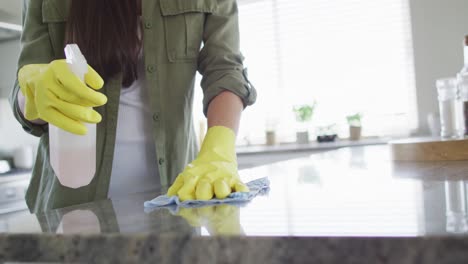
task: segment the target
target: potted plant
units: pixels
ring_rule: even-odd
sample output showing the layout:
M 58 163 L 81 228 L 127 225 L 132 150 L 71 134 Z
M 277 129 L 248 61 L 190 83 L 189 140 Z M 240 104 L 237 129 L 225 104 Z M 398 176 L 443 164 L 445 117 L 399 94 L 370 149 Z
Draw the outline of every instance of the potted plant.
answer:
M 349 139 L 352 140 L 358 140 L 361 138 L 362 126 L 361 122 L 362 116 L 362 114 L 360 113 L 355 113 L 355 114 L 347 116 L 347 120 L 349 127 L 349 133 L 350 135 Z
M 276 131 L 277 129 L 278 124 L 278 120 L 274 118 L 267 118 L 266 124 L 265 135 L 266 141 L 266 145 L 270 146 L 272 145 L 276 145 L 277 143 Z
M 297 106 L 296 105 L 293 109 L 294 112 L 296 117 L 296 121 L 298 122 L 298 127 L 296 133 L 296 139 L 297 143 L 301 144 L 308 143 L 309 141 L 309 124 L 307 124 L 311 121 L 315 107 L 316 103 L 315 102 L 311 105 L 306 105 L 308 104 Z

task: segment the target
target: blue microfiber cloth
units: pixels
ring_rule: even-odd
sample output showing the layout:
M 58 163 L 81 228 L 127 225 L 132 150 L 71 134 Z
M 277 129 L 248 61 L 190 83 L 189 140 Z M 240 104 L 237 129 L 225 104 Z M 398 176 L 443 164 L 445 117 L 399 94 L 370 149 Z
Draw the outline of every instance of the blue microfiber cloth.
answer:
M 212 199 L 207 201 L 193 200 L 188 200 L 181 202 L 177 196 L 173 196 L 169 197 L 166 195 L 161 195 L 149 201 L 146 201 L 144 204 L 145 209 L 149 209 L 153 208 L 164 207 L 175 205 L 183 207 L 198 207 L 217 204 L 228 203 L 234 204 L 239 203 L 244 203 L 250 201 L 255 197 L 260 194 L 262 195 L 268 193 L 270 183 L 267 177 L 251 181 L 246 184 L 250 190 L 249 192 L 239 192 L 231 193 L 227 198 L 223 199 Z

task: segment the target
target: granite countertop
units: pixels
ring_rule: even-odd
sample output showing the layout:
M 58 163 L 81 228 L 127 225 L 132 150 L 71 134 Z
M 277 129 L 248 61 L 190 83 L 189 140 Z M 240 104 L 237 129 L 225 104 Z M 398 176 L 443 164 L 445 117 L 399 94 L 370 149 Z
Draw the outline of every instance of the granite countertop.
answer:
M 272 185 L 269 193 L 241 206 L 228 205 L 190 209 L 175 208 L 144 211 L 143 202 L 158 195 L 161 190 L 55 210 L 39 215 L 23 214 L 0 222 L 0 261 L 99 263 L 327 263 L 465 263 L 468 258 L 467 185 L 468 181 L 468 161 L 450 162 L 390 162 L 388 145 L 338 149 L 298 159 L 241 171 L 241 176 L 245 181 L 268 176 Z

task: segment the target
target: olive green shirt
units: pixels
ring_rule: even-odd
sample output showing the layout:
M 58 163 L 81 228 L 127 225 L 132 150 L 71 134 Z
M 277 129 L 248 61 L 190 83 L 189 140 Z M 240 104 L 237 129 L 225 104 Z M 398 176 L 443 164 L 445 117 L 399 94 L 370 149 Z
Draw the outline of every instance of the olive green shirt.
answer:
M 161 186 L 167 187 L 191 160 L 195 158 L 197 150 L 193 125 L 192 111 L 195 76 L 197 69 L 203 77 L 201 84 L 204 94 L 203 105 L 205 114 L 211 100 L 224 90 L 229 90 L 241 98 L 245 106 L 253 104 L 256 98 L 256 92 L 248 80 L 239 46 L 238 10 L 236 0 L 142 0 L 143 42 L 147 84 L 149 88 L 151 106 L 153 113 L 153 140 L 157 153 Z M 66 188 L 60 184 L 51 167 L 49 159 L 48 127 L 33 124 L 24 118 L 18 107 L 17 96 L 20 89 L 17 81 L 12 91 L 10 99 L 14 114 L 27 133 L 40 137 L 38 153 L 29 187 L 25 198 L 31 211 L 38 212 L 107 198 L 112 166 L 122 74 L 108 80 L 101 91 L 108 97 L 107 105 L 95 109 L 104 117 L 97 127 L 97 155 L 96 174 L 90 185 L 77 189 Z M 17 69 L 28 64 L 48 63 L 54 60 L 64 58 L 64 39 L 67 18 L 71 0 L 24 0 L 22 46 Z

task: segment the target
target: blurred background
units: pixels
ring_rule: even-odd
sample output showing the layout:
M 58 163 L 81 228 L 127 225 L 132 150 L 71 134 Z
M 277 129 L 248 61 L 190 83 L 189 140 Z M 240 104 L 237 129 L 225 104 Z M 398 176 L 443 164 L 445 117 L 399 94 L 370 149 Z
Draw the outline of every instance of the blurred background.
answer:
M 250 80 L 258 91 L 258 102 L 245 110 L 238 138 L 239 152 L 243 154 L 256 147 L 259 152 L 287 146 L 289 150 L 308 148 L 313 149 L 320 140 L 345 143 L 350 139 L 359 140 L 363 145 L 367 142 L 385 142 L 387 138 L 430 135 L 429 119 L 437 118 L 438 108 L 435 82 L 437 78 L 453 76 L 463 66 L 463 51 L 462 40 L 468 32 L 468 2 L 463 0 L 267 0 L 238 0 L 240 21 L 241 46 Z M 22 0 L 1 0 L 0 8 L 0 151 L 9 153 L 25 145 L 36 147 L 37 140 L 23 132 L 20 126 L 13 118 L 7 98 L 15 79 L 17 58 L 20 50 L 21 16 Z M 197 88 L 194 113 L 196 130 L 202 138 L 205 124 L 201 104 L 202 98 L 201 89 Z M 350 129 L 357 126 L 359 131 Z

